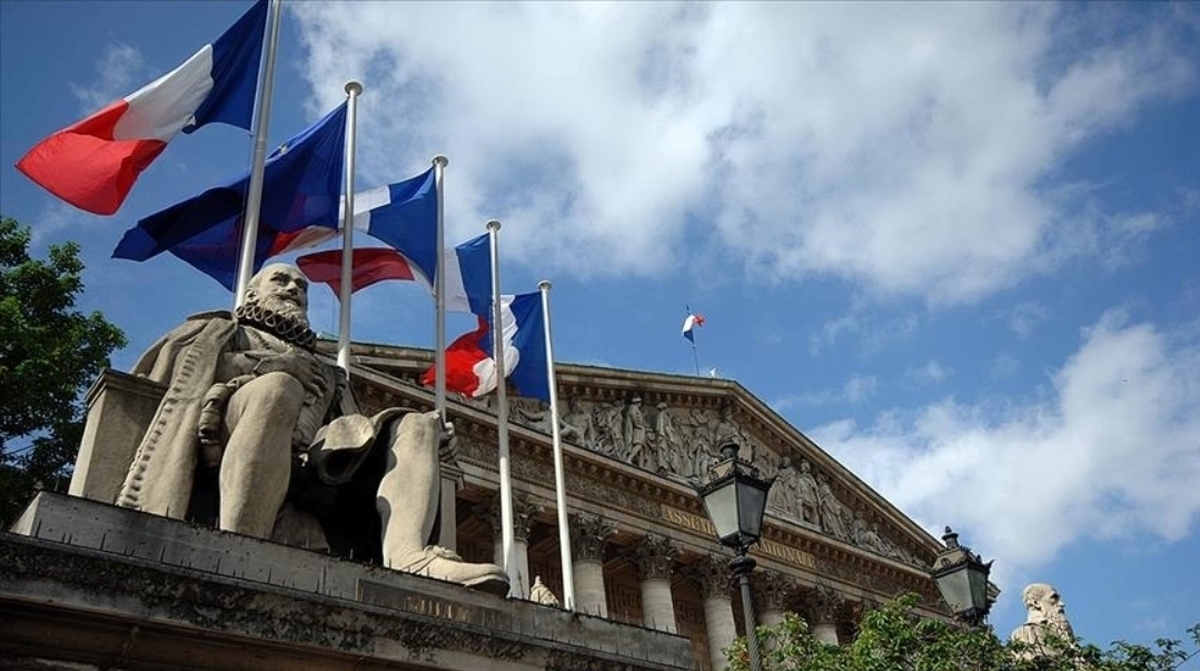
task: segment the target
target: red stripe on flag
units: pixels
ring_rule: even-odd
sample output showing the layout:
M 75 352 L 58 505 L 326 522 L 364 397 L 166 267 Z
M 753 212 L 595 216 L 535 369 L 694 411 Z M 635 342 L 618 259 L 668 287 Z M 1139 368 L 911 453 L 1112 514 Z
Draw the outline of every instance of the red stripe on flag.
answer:
M 113 140 L 115 126 L 129 108 L 129 102 L 120 100 L 89 117 L 51 135 L 34 146 L 16 165 L 17 169 L 52 194 L 79 208 L 96 214 L 109 215 L 117 211 L 138 177 L 166 147 L 166 143 L 158 139 Z
M 399 280 L 410 281 L 414 280 L 413 272 L 407 260 L 395 250 L 387 248 L 357 248 L 353 250 L 352 267 L 352 293 L 383 280 Z M 307 255 L 297 258 L 296 264 L 311 281 L 328 284 L 337 296 L 341 295 L 341 274 L 342 250 L 337 249 Z
M 481 382 L 475 371 L 476 364 L 489 358 L 479 345 L 490 332 L 488 321 L 482 317 L 478 317 L 478 330 L 462 335 L 446 348 L 446 390 L 473 397 Z M 422 377 L 422 383 L 426 386 L 434 386 L 436 379 L 436 365 L 426 370 Z

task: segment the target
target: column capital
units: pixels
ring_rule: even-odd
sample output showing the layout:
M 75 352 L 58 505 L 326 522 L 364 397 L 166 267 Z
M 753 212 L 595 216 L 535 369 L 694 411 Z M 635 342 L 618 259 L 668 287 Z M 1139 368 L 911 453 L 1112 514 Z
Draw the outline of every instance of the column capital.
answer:
M 616 528 L 607 520 L 598 516 L 585 513 L 571 513 L 570 518 L 572 531 L 571 536 L 572 552 L 576 560 L 589 561 L 601 561 L 603 557 L 603 550 L 606 539 L 616 532 Z
M 733 575 L 729 566 L 729 560 L 723 557 L 712 555 L 706 555 L 689 565 L 689 574 L 699 587 L 703 598 L 707 599 L 717 597 L 729 598 L 731 587 L 733 583 Z
M 820 584 L 813 587 L 802 590 L 801 595 L 801 600 L 811 623 L 815 625 L 820 624 L 834 624 L 839 620 L 845 601 L 844 597 L 829 586 Z
M 649 534 L 635 545 L 633 556 L 641 580 L 660 579 L 668 579 L 671 574 L 671 569 L 678 554 L 678 550 L 667 537 L 657 534 Z
M 523 542 L 527 541 L 536 516 L 544 510 L 544 506 L 534 498 L 523 494 L 517 494 L 513 500 L 513 531 L 514 539 Z M 497 537 L 501 536 L 501 512 L 500 495 L 498 490 L 488 499 L 482 516 L 486 519 Z
M 787 611 L 791 600 L 796 595 L 798 588 L 797 583 L 778 572 L 769 570 L 761 570 L 751 574 L 751 582 L 756 602 L 762 611 Z

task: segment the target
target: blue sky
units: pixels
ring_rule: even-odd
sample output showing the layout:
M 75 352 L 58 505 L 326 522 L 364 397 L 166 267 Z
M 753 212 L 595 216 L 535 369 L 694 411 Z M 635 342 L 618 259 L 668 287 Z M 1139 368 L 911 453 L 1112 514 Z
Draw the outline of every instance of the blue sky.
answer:
M 1188 4 L 929 3 L 524 4 L 307 2 L 287 4 L 270 138 L 272 147 L 341 102 L 345 80 L 361 79 L 358 186 L 367 188 L 421 173 L 434 153 L 446 153 L 449 239 L 465 240 L 499 217 L 505 291 L 533 291 L 539 278 L 551 278 L 557 359 L 690 375 L 693 354 L 679 334 L 685 303 L 709 318 L 697 339 L 700 363 L 742 383 L 932 532 L 952 523 L 968 544 L 997 561 L 993 576 L 1004 590 L 990 620 L 1002 636 L 1022 621 L 1021 586 L 1050 581 L 1063 592 L 1077 633 L 1095 642 L 1177 636 L 1200 619 L 1200 532 L 1200 7 Z M 58 203 L 11 167 L 34 142 L 173 68 L 232 23 L 248 2 L 18 2 L 0 2 L 0 211 L 34 228 L 35 248 L 77 239 L 88 267 L 82 308 L 101 310 L 130 335 L 113 364 L 125 369 L 151 341 L 190 313 L 231 304 L 223 288 L 167 254 L 140 265 L 108 258 L 124 228 L 245 169 L 251 146 L 245 131 L 215 126 L 176 140 L 143 177 L 118 215 L 98 218 Z M 372 287 L 355 298 L 354 339 L 431 346 L 433 307 L 417 287 L 394 283 Z M 336 302 L 318 288 L 312 310 L 315 327 L 336 331 Z M 451 321 L 450 335 L 469 330 L 469 321 Z

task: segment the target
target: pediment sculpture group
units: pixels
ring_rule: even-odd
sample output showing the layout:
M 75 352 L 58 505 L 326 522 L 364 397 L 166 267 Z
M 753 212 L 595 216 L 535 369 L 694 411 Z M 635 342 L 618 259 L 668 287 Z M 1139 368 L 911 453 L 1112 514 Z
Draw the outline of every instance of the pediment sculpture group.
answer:
M 777 476 L 768 498 L 768 511 L 874 553 L 915 566 L 924 566 L 912 553 L 886 538 L 876 521 L 868 521 L 862 510 L 853 510 L 833 490 L 829 476 L 813 469 L 808 459 L 778 458 L 732 421 L 732 409 L 728 405 L 716 410 L 701 408 L 672 408 L 660 401 L 648 415 L 641 397 L 635 395 L 624 401 L 589 401 L 574 397 L 568 398 L 559 424 L 563 440 L 645 470 L 680 479 L 703 478 L 720 458 L 716 447 L 731 440 L 742 446 L 741 456 L 761 467 L 765 474 Z M 513 420 L 549 434 L 549 414 L 536 399 L 518 398 L 510 399 Z

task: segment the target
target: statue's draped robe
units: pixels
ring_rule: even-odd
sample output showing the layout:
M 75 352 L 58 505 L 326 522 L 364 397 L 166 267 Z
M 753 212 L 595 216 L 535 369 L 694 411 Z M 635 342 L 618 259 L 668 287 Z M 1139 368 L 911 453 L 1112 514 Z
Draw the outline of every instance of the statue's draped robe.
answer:
M 229 313 L 221 311 L 195 315 L 155 343 L 137 362 L 132 373 L 150 378 L 167 386 L 167 390 L 135 453 L 117 501 L 120 506 L 180 519 L 188 515 L 200 445 L 197 429 L 204 396 L 214 383 L 226 381 L 215 379 L 220 356 L 229 349 L 240 327 Z M 322 484 L 337 485 L 349 481 L 361 465 L 383 424 L 406 411 L 396 408 L 388 409 L 371 418 L 356 414 L 352 396 L 343 385 L 336 385 L 330 413 L 340 415 L 321 429 L 307 454 L 308 464 Z

